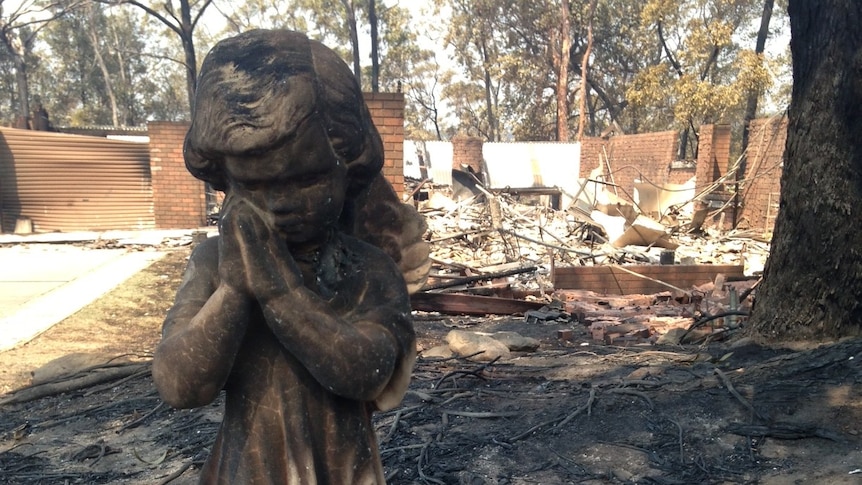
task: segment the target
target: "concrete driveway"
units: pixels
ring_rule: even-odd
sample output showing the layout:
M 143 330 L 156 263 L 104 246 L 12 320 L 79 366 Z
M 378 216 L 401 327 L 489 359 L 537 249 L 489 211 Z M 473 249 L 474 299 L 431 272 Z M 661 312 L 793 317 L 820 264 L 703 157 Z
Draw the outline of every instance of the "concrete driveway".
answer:
M 25 343 L 82 308 L 164 255 L 155 244 L 143 250 L 115 249 L 95 249 L 60 242 L 42 243 L 36 238 L 22 239 L 5 236 L 0 239 L 0 352 Z M 138 235 L 153 243 L 158 243 L 167 237 L 191 239 L 192 230 L 178 232 Z

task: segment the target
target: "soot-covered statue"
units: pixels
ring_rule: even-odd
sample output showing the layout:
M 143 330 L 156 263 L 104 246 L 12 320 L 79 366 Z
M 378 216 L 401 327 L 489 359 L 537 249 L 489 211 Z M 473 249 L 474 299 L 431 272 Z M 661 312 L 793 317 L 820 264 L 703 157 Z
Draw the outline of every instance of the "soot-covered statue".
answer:
M 153 375 L 161 397 L 173 407 L 188 408 L 209 405 L 223 388 L 227 394 L 224 419 L 199 481 L 208 484 L 382 484 L 384 479 L 371 419 L 372 412 L 395 407 L 406 391 L 416 354 L 408 294 L 422 285 L 430 267 L 423 219 L 412 207 L 401 203 L 381 174 L 382 144 L 351 72 L 335 52 L 297 32 L 255 30 L 219 42 L 205 58 L 199 78 L 192 123 L 183 147 L 186 164 L 193 175 L 226 192 L 217 236 L 195 248 L 174 303 L 165 320 L 162 339 L 155 352 Z

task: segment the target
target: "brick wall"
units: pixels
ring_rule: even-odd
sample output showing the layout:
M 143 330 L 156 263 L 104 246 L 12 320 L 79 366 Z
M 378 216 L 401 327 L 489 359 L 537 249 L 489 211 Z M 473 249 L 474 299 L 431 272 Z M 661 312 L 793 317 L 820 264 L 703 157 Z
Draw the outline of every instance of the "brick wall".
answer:
M 150 158 L 152 178 L 155 227 L 164 229 L 191 228 L 203 226 L 206 222 L 206 203 L 204 183 L 192 176 L 186 169 L 182 154 L 183 141 L 189 125 L 181 122 L 149 122 L 148 126 Z
M 700 129 L 698 144 L 698 152 L 696 173 L 698 189 L 703 188 L 727 173 L 730 154 L 731 134 L 729 125 L 703 125 Z
M 206 224 L 206 197 L 204 183 L 194 178 L 185 167 L 182 151 L 183 141 L 189 125 L 185 123 L 161 122 L 150 122 L 148 126 L 150 141 L 150 161 L 152 176 L 155 222 L 156 228 L 188 228 L 199 227 Z M 384 160 L 383 173 L 400 198 L 404 191 L 403 158 L 404 124 L 404 96 L 400 93 L 365 93 L 365 99 L 374 123 L 380 133 L 384 147 Z
M 384 147 L 384 159 L 383 174 L 393 187 L 398 196 L 403 197 L 404 189 L 403 150 L 404 140 L 404 113 L 405 101 L 403 93 L 365 93 L 364 97 L 373 121 L 381 136 Z
M 770 118 L 753 120 L 751 124 L 745 182 L 741 189 L 741 210 L 738 225 L 739 229 L 751 229 L 766 232 L 772 232 L 778 208 L 780 189 L 780 182 L 787 131 L 787 118 Z
M 456 135 L 451 139 L 453 154 L 452 169 L 463 170 L 465 166 L 469 166 L 477 175 L 483 172 L 482 168 L 483 164 L 483 145 L 484 143 L 482 138 L 464 135 Z
M 617 194 L 625 200 L 632 201 L 632 193 L 635 179 L 639 179 L 659 185 L 666 183 L 681 183 L 694 176 L 694 169 L 671 169 L 671 162 L 675 160 L 678 143 L 678 133 L 674 131 L 616 136 L 608 138 L 586 138 L 582 140 L 581 177 L 587 177 L 590 172 L 601 165 L 606 180 L 617 185 Z M 609 186 L 608 190 L 614 193 L 614 187 Z

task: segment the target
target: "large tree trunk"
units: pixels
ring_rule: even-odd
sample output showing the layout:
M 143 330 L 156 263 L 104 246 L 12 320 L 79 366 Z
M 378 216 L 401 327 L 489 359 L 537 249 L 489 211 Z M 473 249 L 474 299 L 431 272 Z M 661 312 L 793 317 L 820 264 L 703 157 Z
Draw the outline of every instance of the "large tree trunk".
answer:
M 766 265 L 763 282 L 758 292 L 750 327 L 753 333 L 771 340 L 835 339 L 845 336 L 862 334 L 862 183 L 862 86 L 859 75 L 862 70 L 862 37 L 858 34 L 862 19 L 862 3 L 855 0 L 789 0 L 794 85 L 789 112 L 789 123 L 782 178 L 781 203 L 775 226 L 772 251 Z

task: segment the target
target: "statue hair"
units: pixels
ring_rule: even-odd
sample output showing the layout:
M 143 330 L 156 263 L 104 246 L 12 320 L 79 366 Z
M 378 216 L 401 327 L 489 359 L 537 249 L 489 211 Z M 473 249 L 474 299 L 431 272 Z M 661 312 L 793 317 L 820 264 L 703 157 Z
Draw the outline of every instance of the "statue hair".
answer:
M 304 34 L 285 30 L 252 30 L 221 41 L 207 54 L 200 71 L 193 108 L 192 123 L 184 141 L 184 158 L 187 169 L 197 178 L 210 183 L 216 190 L 226 190 L 228 185 L 224 168 L 224 156 L 264 153 L 289 140 L 299 122 L 311 113 L 317 112 L 323 121 L 334 154 L 347 166 L 347 196 L 352 197 L 370 184 L 383 165 L 382 141 L 372 121 L 358 84 L 349 68 L 337 54 L 322 44 L 308 39 Z

